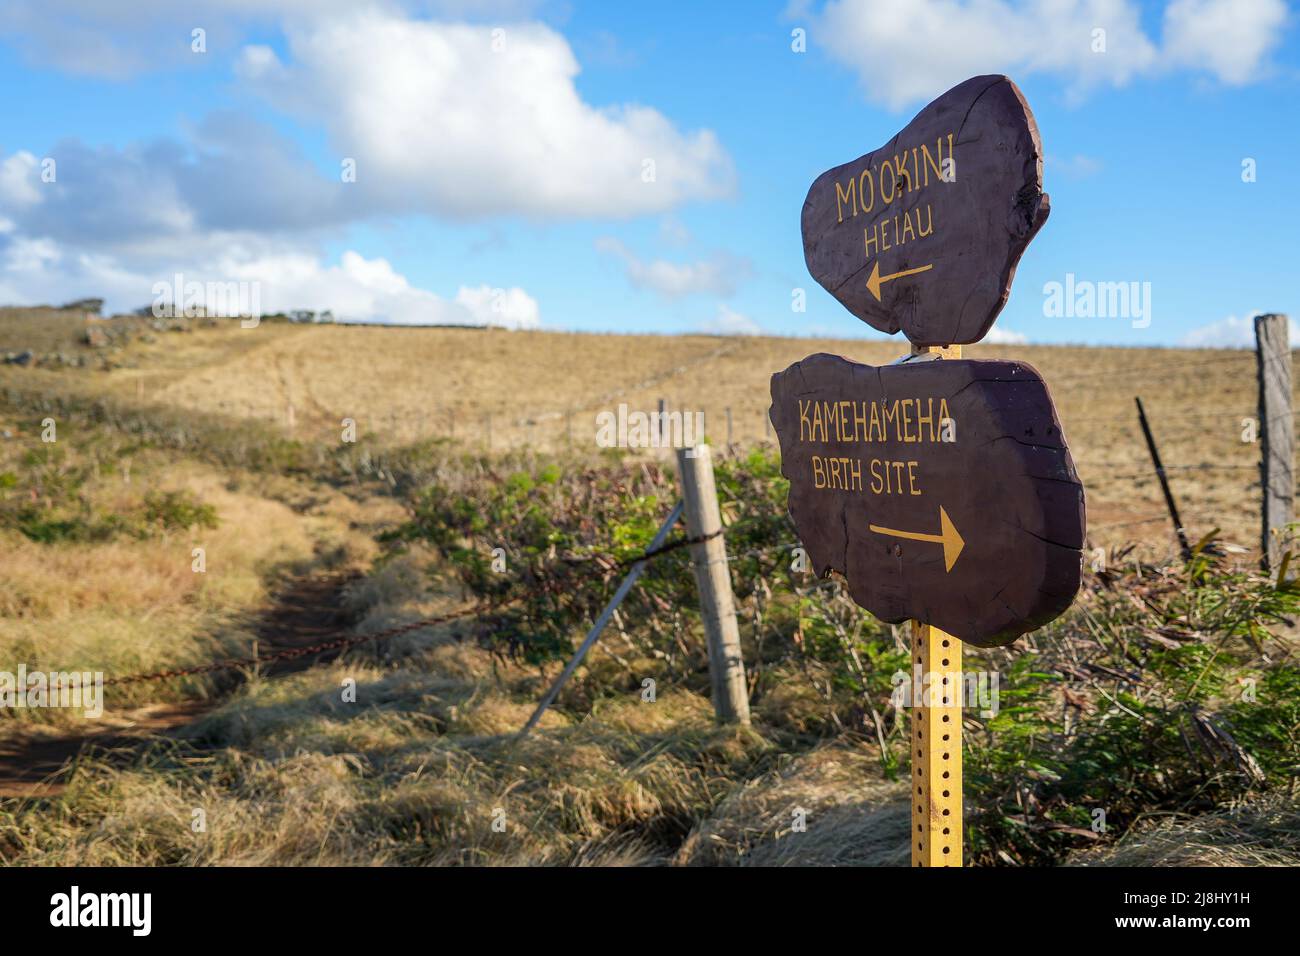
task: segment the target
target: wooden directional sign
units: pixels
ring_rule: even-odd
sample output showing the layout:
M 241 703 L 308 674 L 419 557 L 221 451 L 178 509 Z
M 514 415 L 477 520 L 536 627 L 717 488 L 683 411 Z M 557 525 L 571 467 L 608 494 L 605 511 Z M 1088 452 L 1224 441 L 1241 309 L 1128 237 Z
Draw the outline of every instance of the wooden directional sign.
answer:
M 1080 584 L 1084 523 L 1084 496 L 1047 388 L 1033 367 L 1014 361 L 931 360 L 876 367 L 818 353 L 771 377 L 771 418 L 780 442 L 783 474 L 790 480 L 789 511 L 816 573 L 844 573 L 853 599 L 880 619 L 895 623 L 912 618 L 979 646 L 1002 645 L 1058 616 L 1071 604 Z
M 917 345 L 967 344 L 982 339 L 1005 304 L 1020 257 L 1049 214 L 1049 201 L 1042 189 L 1042 148 L 1035 120 L 1019 89 L 1008 77 L 992 75 L 970 78 L 926 106 L 903 130 L 878 149 L 823 174 L 813 183 L 802 209 L 802 232 L 807 265 L 813 277 L 855 315 L 883 333 L 902 332 Z

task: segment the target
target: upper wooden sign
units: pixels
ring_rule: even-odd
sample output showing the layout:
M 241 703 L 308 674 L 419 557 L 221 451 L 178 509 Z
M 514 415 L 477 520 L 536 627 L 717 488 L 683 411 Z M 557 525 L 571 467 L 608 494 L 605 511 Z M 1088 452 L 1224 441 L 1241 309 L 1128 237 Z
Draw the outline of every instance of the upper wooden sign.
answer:
M 773 376 L 771 417 L 781 445 L 782 473 L 790 482 L 789 511 L 815 571 L 822 577 L 833 569 L 844 574 L 853 600 L 887 623 L 915 619 L 979 646 L 1000 646 L 1056 617 L 1070 606 L 1080 584 L 1085 499 L 1046 386 L 1031 366 L 1011 361 L 931 360 L 877 368 L 818 353 Z
M 1018 87 L 1008 77 L 989 75 L 966 80 L 923 108 L 903 130 L 881 148 L 823 174 L 812 184 L 802 210 L 802 231 L 806 261 L 811 275 L 850 311 L 876 329 L 892 334 L 900 329 L 917 345 L 968 344 L 982 339 L 1005 304 L 1020 256 L 1049 214 L 1049 200 L 1042 190 L 1042 148 L 1035 120 Z

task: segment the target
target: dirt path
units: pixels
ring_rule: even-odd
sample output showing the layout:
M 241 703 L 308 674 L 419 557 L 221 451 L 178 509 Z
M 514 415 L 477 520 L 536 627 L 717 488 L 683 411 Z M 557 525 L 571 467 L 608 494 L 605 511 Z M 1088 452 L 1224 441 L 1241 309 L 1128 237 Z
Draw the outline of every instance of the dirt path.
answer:
M 57 796 L 64 788 L 67 770 L 87 748 L 125 763 L 154 737 L 171 735 L 221 703 L 221 698 L 162 703 L 116 712 L 108 712 L 76 733 L 50 733 L 37 728 L 25 728 L 0 742 L 0 797 Z M 313 645 L 346 628 L 350 622 L 342 607 L 343 589 L 352 576 L 341 574 L 299 577 L 277 595 L 274 604 L 260 615 L 255 623 L 259 655 Z M 263 675 L 274 676 L 299 671 L 338 655 L 336 650 L 274 662 L 264 667 Z

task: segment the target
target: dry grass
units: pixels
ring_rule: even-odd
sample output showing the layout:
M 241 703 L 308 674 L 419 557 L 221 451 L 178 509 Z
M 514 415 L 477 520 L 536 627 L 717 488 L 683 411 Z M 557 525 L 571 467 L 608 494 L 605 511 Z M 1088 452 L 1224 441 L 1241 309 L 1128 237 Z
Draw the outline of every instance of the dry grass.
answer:
M 676 856 L 675 863 L 690 865 L 744 865 L 755 866 L 850 865 L 871 866 L 910 865 L 910 806 L 907 799 L 907 783 L 884 779 L 876 753 L 829 745 L 783 761 L 778 768 L 740 785 L 704 820 L 696 826 Z M 803 829 L 795 829 L 796 812 L 802 811 Z
M 57 801 L 0 801 L 0 856 L 16 864 L 147 865 L 907 865 L 909 859 L 907 783 L 886 778 L 874 747 L 842 741 L 821 743 L 799 731 L 815 702 L 799 694 L 769 695 L 753 729 L 718 728 L 705 696 L 666 686 L 652 705 L 630 691 L 566 694 L 529 739 L 515 738 L 549 676 L 490 656 L 447 626 L 353 653 L 343 660 L 269 681 L 254 675 L 228 701 L 190 726 L 180 740 L 163 740 L 131 762 L 91 757 L 78 766 L 67 790 Z M 1294 801 L 1274 800 L 1140 831 L 1110 849 L 1073 858 L 1082 865 L 1295 863 L 1300 844 Z M 459 600 L 426 551 L 415 548 L 377 568 L 350 589 L 349 600 L 365 632 L 434 612 Z M 599 646 L 574 683 L 595 682 L 616 665 L 610 650 Z M 804 810 L 807 830 L 794 830 L 795 811 Z
M 589 715 L 553 709 L 527 740 L 514 737 L 535 703 L 539 676 L 460 641 L 454 630 L 445 628 L 275 680 L 250 679 L 223 706 L 192 724 L 182 741 L 163 741 L 131 763 L 91 758 L 78 767 L 59 801 L 0 804 L 0 843 L 9 862 L 25 864 L 560 864 L 595 865 L 664 863 L 739 781 L 761 774 L 777 754 L 774 745 L 752 731 L 716 727 L 706 698 L 669 688 L 651 705 L 634 693 L 602 698 Z M 452 600 L 435 577 L 424 574 L 418 552 L 385 567 L 352 591 L 355 606 L 367 614 L 361 629 L 373 629 Z M 205 813 L 206 833 L 191 829 L 196 808 Z M 356 701 L 345 700 L 344 686 L 356 686 Z
M 223 475 L 190 461 L 142 461 L 128 485 L 115 477 L 97 482 L 85 492 L 87 501 L 110 512 L 135 504 L 146 490 L 185 490 L 216 509 L 220 523 L 216 529 L 194 528 L 145 539 L 124 537 L 102 542 L 36 543 L 16 531 L 0 530 L 6 582 L 0 597 L 0 657 L 9 669 L 20 660 L 31 669 L 102 671 L 108 676 L 207 662 L 215 658 L 247 653 L 251 645 L 250 616 L 265 606 L 278 580 L 324 563 L 361 566 L 374 555 L 372 522 L 362 521 L 363 506 L 329 489 L 312 489 L 310 508 L 297 510 L 258 488 L 264 479 Z M 174 683 L 113 688 L 109 704 L 122 707 L 205 689 L 206 683 L 188 687 Z M 5 711 L 5 718 L 79 727 L 79 712 L 59 709 Z M 203 547 L 207 571 L 195 573 L 191 549 Z M 391 502 L 380 502 L 373 509 L 389 521 L 395 513 Z
M 96 375 L 96 387 L 113 396 L 275 423 L 294 435 L 337 442 L 344 417 L 356 420 L 359 430 L 397 441 L 451 437 L 474 448 L 489 443 L 496 448 L 529 445 L 540 449 L 594 445 L 596 413 L 627 402 L 632 409 L 654 410 L 660 397 L 672 408 L 704 411 L 713 442 L 731 437 L 739 446 L 772 440 L 766 426 L 769 375 L 816 351 L 836 352 L 871 364 L 889 362 L 906 350 L 901 341 L 606 335 L 471 330 L 293 325 L 267 322 L 252 330 L 229 321 L 183 333 L 163 332 L 110 351 L 116 367 L 107 373 L 72 368 L 49 374 L 55 383 L 65 376 Z M 970 358 L 1019 358 L 1037 367 L 1050 386 L 1088 492 L 1090 536 L 1095 546 L 1149 538 L 1155 551 L 1168 552 L 1173 538 L 1134 412 L 1133 396 L 1143 396 L 1187 524 L 1196 536 L 1218 525 L 1230 541 L 1256 546 L 1259 445 L 1242 442 L 1243 420 L 1255 415 L 1254 356 L 1246 351 L 976 345 L 965 350 Z M 83 321 L 79 313 L 0 309 L 0 338 L 6 347 L 73 348 Z
M 116 358 L 125 366 L 102 375 L 102 386 L 114 394 L 277 423 L 287 430 L 292 405 L 295 436 L 337 440 L 344 417 L 355 419 L 360 430 L 398 441 L 451 437 L 474 448 L 491 443 L 494 448 L 529 445 L 541 449 L 593 445 L 596 413 L 626 401 L 632 409 L 653 410 L 663 397 L 671 408 L 703 410 L 713 442 L 726 441 L 728 408 L 733 442 L 741 446 L 772 440 L 765 423 L 770 375 L 815 351 L 836 352 L 871 364 L 891 361 L 905 350 L 898 341 L 598 335 L 531 332 L 264 324 L 249 331 L 230 323 L 131 345 Z M 1255 415 L 1254 356 L 1246 351 L 1138 349 L 975 345 L 966 349 L 968 357 L 1022 359 L 1040 369 L 1052 391 L 1088 494 L 1091 537 L 1096 546 L 1149 537 L 1166 552 L 1172 537 L 1134 411 L 1133 396 L 1143 396 L 1187 523 L 1195 535 L 1218 524 L 1232 542 L 1255 546 L 1259 445 L 1242 442 L 1243 420 Z
M 23 864 L 141 865 L 552 864 L 575 865 L 893 863 L 906 856 L 906 803 L 898 800 L 903 785 L 885 781 L 871 752 L 825 745 L 801 756 L 755 730 L 716 727 L 707 697 L 666 686 L 650 704 L 637 691 L 599 695 L 592 706 L 565 710 L 566 701 L 585 701 L 587 690 L 563 696 L 528 739 L 515 738 L 548 676 L 492 657 L 446 627 L 352 654 L 344 660 L 269 681 L 254 675 L 226 703 L 189 726 L 180 740 L 162 740 L 129 762 L 91 756 L 78 766 L 65 793 L 56 801 L 0 802 L 0 845 L 8 862 Z M 352 588 L 348 598 L 364 632 L 431 612 L 458 600 L 452 588 L 430 570 L 431 555 L 415 549 L 379 567 Z M 810 810 L 807 833 L 789 834 L 789 810 L 798 805 Z M 610 668 L 612 658 L 599 648 L 576 682 Z M 206 830 L 194 830 L 195 810 L 201 810 Z
M 85 312 L 40 307 L 30 308 L 0 307 L 0 352 L 19 352 L 29 349 L 38 355 L 45 353 L 76 349 L 86 324 Z
M 354 663 L 313 670 L 285 680 L 249 685 L 239 698 L 194 726 L 191 734 L 214 751 L 162 744 L 127 770 L 91 761 L 80 768 L 56 811 L 28 806 L 0 822 L 10 861 L 25 864 L 286 864 L 481 863 L 661 862 L 727 783 L 726 755 L 745 754 L 760 744 L 730 741 L 728 731 L 694 727 L 687 713 L 683 729 L 648 736 L 589 723 L 572 726 L 557 713 L 531 738 L 517 745 L 511 735 L 526 714 L 526 702 L 486 686 L 409 670 L 395 673 Z M 358 703 L 342 702 L 343 680 L 357 680 Z M 196 807 L 206 813 L 208 832 L 194 833 L 190 826 Z M 626 836 L 634 832 L 642 838 L 641 849 L 629 855 Z
M 1116 845 L 1096 850 L 1077 852 L 1071 856 L 1069 864 L 1079 866 L 1195 866 L 1218 867 L 1258 866 L 1300 866 L 1300 805 L 1294 795 L 1276 794 L 1199 816 L 1151 822 L 1126 835 Z
M 908 813 L 903 784 L 886 779 L 872 750 L 814 740 L 826 704 L 802 679 L 778 680 L 756 710 L 756 730 L 717 728 L 706 697 L 665 686 L 651 705 L 623 685 L 639 662 L 619 659 L 613 633 L 527 741 L 514 738 L 555 669 L 542 674 L 490 656 L 448 627 L 357 650 L 342 661 L 273 680 L 252 678 L 178 740 L 163 740 L 131 760 L 91 757 L 77 766 L 66 792 L 55 800 L 0 801 L 0 857 L 20 864 L 640 864 L 843 865 L 907 863 Z M 650 411 L 661 396 L 673 407 L 705 410 L 715 442 L 724 439 L 728 407 L 737 444 L 764 442 L 768 376 L 816 350 L 880 364 L 903 350 L 894 342 L 628 336 L 266 325 L 250 331 L 229 323 L 185 333 L 163 333 L 112 353 L 115 369 L 2 369 L 0 386 L 21 379 L 57 394 L 66 387 L 284 426 L 292 404 L 295 436 L 336 440 L 344 416 L 388 441 L 447 436 L 453 414 L 460 443 L 485 444 L 484 416 L 491 413 L 493 445 L 564 445 L 569 412 L 574 443 L 592 444 L 595 413 L 623 402 Z M 129 488 L 115 476 L 88 491 L 104 509 L 126 507 L 146 488 L 184 488 L 216 507 L 222 525 L 213 531 L 93 544 L 38 545 L 7 531 L 3 538 L 6 586 L 0 597 L 0 658 L 119 672 L 207 659 L 248 643 L 247 617 L 262 607 L 279 577 L 326 563 L 364 566 L 376 556 L 372 535 L 401 515 L 394 502 L 276 475 L 218 472 L 175 453 L 138 455 Z M 1253 409 L 1253 357 L 1247 353 L 980 346 L 967 354 L 1029 360 L 1049 381 L 1087 487 L 1094 543 L 1149 537 L 1167 551 L 1164 520 L 1131 525 L 1163 510 L 1132 411 L 1132 394 L 1142 393 L 1194 532 L 1213 520 L 1239 541 L 1253 543 L 1257 447 L 1240 442 L 1241 422 Z M 1083 863 L 1289 861 L 1296 851 L 1295 809 L 1282 804 L 1143 831 Z M 460 595 L 418 548 L 372 569 L 346 596 L 364 634 L 459 604 Z M 81 325 L 32 311 L 4 347 L 66 348 Z M 207 548 L 207 575 L 190 572 L 190 548 Z M 118 707 L 185 690 L 150 687 Z M 30 439 L 30 416 L 0 423 Z M 807 832 L 791 832 L 794 808 L 807 810 Z

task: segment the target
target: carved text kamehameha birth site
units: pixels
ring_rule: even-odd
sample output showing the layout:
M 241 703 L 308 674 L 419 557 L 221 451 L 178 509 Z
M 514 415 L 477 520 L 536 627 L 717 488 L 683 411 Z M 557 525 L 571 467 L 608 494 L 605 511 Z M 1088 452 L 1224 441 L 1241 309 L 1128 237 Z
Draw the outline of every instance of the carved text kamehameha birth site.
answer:
M 805 257 L 812 276 L 852 313 L 879 331 L 905 333 L 913 353 L 888 366 L 872 366 L 825 353 L 811 356 L 772 376 L 770 416 L 780 441 L 783 473 L 790 481 L 789 511 L 817 574 L 842 573 L 854 600 L 883 621 L 913 623 L 913 665 L 936 678 L 939 697 L 913 711 L 914 863 L 961 865 L 960 642 L 1002 646 L 1059 616 L 1071 605 L 1080 585 L 1085 519 L 1084 494 L 1047 387 L 1036 371 L 1024 362 L 961 359 L 959 347 L 982 339 L 1007 301 L 1017 262 L 1050 211 L 1042 186 L 1042 148 L 1035 121 L 1018 87 L 1004 75 L 968 79 L 934 101 L 883 147 L 825 173 L 813 183 L 802 211 Z

